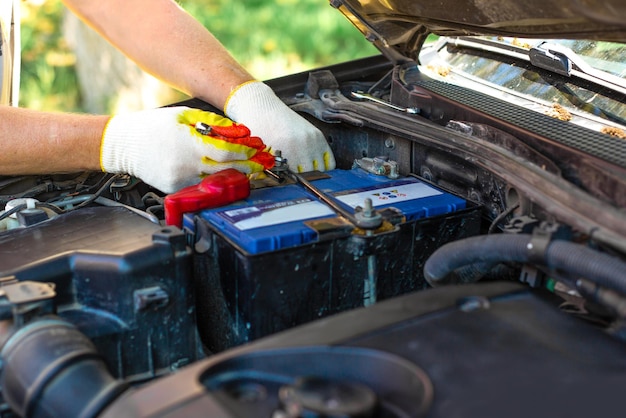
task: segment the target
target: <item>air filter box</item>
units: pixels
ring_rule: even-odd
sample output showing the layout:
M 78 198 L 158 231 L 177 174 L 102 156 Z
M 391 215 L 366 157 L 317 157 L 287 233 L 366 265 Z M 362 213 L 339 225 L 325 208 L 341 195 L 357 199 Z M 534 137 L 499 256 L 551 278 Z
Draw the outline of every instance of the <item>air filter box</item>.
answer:
M 252 190 L 248 198 L 228 206 L 185 215 L 185 226 L 194 233 L 196 242 L 195 273 L 198 294 L 199 328 L 202 339 L 209 349 L 216 352 L 325 316 L 426 287 L 422 272 L 423 263 L 434 250 L 446 242 L 475 234 L 479 231 L 480 212 L 477 206 L 413 177 L 391 179 L 371 174 L 359 169 L 328 171 L 323 178 L 313 181 L 313 185 L 352 212 L 369 197 L 374 207 L 389 220 L 384 227 L 372 234 L 360 231 L 338 218 L 334 211 L 299 184 L 290 184 Z
M 125 208 L 87 207 L 57 217 L 27 228 L 19 228 L 0 234 L 0 277 L 21 282 L 31 281 L 52 283 L 56 295 L 52 301 L 55 313 L 73 324 L 92 340 L 114 375 L 132 381 L 142 381 L 163 374 L 196 360 L 202 356 L 196 326 L 192 282 L 191 251 L 181 230 L 173 227 L 162 227 Z

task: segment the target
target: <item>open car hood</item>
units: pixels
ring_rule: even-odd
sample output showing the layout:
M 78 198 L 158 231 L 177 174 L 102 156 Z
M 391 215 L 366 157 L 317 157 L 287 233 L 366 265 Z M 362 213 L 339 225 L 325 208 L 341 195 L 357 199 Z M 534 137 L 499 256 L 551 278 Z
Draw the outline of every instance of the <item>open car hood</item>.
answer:
M 445 0 L 435 1 L 395 0 L 331 0 L 331 5 L 339 9 L 378 49 L 395 62 L 401 62 L 407 59 L 415 60 L 422 43 L 430 33 L 448 36 L 487 35 L 538 38 L 590 39 L 620 42 L 626 40 L 626 22 L 623 18 L 626 14 L 626 3 L 620 0 L 530 0 L 522 2 L 515 0 L 490 1 L 482 0 Z

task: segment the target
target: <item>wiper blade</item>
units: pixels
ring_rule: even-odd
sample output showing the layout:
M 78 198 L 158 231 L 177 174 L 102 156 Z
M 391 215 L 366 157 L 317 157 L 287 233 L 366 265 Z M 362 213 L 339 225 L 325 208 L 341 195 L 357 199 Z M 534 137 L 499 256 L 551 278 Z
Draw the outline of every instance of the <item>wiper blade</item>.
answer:
M 572 60 L 568 58 L 568 56 L 544 47 L 545 43 L 543 43 L 538 46 L 530 49 L 529 54 L 530 62 L 535 66 L 559 74 L 566 76 L 571 76 L 572 66 Z
M 555 44 L 545 41 L 531 48 L 528 55 L 532 65 L 555 73 L 569 77 L 573 75 L 587 80 L 596 84 L 601 85 L 626 95 L 626 80 L 601 70 L 599 70 L 586 63 L 579 55 L 569 48 L 562 45 Z
M 626 80 L 601 70 L 595 68 L 588 64 L 577 54 L 567 47 L 545 41 L 529 50 L 523 47 L 506 44 L 499 41 L 482 38 L 459 37 L 457 38 L 449 38 L 446 42 L 456 46 L 481 50 L 530 62 L 534 66 L 568 77 L 575 76 L 589 82 L 612 90 L 626 96 Z

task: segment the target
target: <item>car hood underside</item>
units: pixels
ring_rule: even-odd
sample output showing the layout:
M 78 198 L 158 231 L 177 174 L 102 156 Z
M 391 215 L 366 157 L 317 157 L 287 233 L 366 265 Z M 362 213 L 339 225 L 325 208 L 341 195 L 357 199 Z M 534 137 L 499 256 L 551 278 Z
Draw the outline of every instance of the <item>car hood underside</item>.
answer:
M 479 35 L 510 36 L 537 38 L 593 39 L 608 41 L 623 41 L 626 37 L 626 22 L 622 17 L 626 15 L 626 4 L 618 0 L 601 1 L 593 0 L 532 0 L 521 2 L 514 0 L 491 1 L 479 0 L 460 1 L 456 0 L 444 0 L 433 2 L 406 0 L 331 0 L 331 4 L 338 9 L 372 42 L 387 55 L 398 61 L 403 57 L 414 59 L 427 35 L 431 33 L 448 36 Z

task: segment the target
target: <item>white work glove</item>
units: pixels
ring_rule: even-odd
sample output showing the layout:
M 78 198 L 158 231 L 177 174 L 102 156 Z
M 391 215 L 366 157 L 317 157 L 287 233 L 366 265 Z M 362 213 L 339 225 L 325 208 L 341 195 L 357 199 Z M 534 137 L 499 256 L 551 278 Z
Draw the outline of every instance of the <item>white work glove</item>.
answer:
M 227 100 L 224 109 L 225 114 L 231 119 L 248 127 L 253 135 L 261 137 L 270 148 L 270 153 L 280 149 L 283 157 L 287 159 L 290 170 L 296 172 L 305 172 L 315 170 L 324 171 L 334 169 L 336 164 L 334 156 L 322 132 L 282 102 L 268 85 L 258 81 L 251 81 L 238 86 L 231 94 Z
M 229 168 L 234 168 L 246 174 L 260 171 L 274 167 L 274 157 L 263 150 L 267 147 L 259 137 L 251 137 L 248 128 L 217 114 L 187 107 L 172 107 L 148 110 L 111 117 L 103 133 L 100 159 L 102 171 L 113 173 L 126 173 L 135 176 L 165 193 L 172 193 L 184 187 L 198 183 L 203 176 Z

